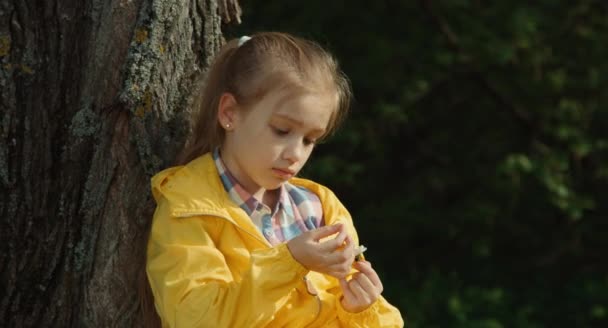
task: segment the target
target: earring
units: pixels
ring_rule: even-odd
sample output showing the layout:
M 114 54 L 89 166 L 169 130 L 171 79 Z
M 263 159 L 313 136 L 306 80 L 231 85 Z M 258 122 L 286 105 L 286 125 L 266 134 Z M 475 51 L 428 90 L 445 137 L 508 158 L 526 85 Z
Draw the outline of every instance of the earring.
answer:
M 231 124 L 229 123 L 227 123 L 225 127 L 228 129 L 232 128 L 231 127 Z

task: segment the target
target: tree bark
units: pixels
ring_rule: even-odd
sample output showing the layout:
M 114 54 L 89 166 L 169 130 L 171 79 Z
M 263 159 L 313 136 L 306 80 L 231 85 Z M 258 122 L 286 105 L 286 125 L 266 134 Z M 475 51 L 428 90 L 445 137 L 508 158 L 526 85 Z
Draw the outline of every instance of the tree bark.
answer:
M 142 326 L 138 284 L 143 268 L 147 233 L 154 204 L 149 189 L 149 179 L 156 172 L 170 164 L 188 132 L 186 121 L 190 97 L 196 81 L 222 43 L 222 21 L 240 22 L 240 9 L 236 0 L 169 0 L 1 0 L 0 5 L 0 221 L 0 322 L 7 327 L 121 327 Z

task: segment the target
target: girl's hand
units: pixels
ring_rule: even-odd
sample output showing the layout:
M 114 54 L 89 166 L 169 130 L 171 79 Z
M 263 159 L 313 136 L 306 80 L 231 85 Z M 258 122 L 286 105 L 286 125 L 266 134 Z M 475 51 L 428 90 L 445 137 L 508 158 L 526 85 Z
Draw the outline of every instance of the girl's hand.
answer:
M 345 277 L 350 272 L 352 264 L 354 260 L 354 248 L 352 239 L 347 233 L 345 227 L 341 224 L 330 225 L 305 232 L 287 242 L 287 246 L 293 257 L 306 268 L 310 270 L 330 275 L 340 279 Z M 338 233 L 336 237 L 323 242 L 318 242 L 324 238 L 335 234 Z
M 354 274 L 350 280 L 346 280 L 346 278 L 340 279 L 340 283 L 343 293 L 343 297 L 341 301 L 342 307 L 349 312 L 360 312 L 366 309 L 374 303 L 380 296 L 383 290 L 383 286 L 376 272 L 371 266 L 370 262 L 364 261 L 359 261 L 354 264 L 355 269 L 360 270 Z

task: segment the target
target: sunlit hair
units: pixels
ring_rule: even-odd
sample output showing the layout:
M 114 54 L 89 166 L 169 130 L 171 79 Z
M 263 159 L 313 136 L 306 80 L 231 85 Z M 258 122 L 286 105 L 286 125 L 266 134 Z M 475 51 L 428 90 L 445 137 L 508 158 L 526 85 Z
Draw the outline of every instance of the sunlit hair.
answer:
M 352 94 L 349 81 L 339 67 L 336 59 L 315 42 L 279 32 L 262 32 L 251 35 L 251 39 L 238 46 L 238 39 L 234 39 L 226 43 L 214 60 L 207 74 L 203 89 L 195 98 L 191 125 L 193 132 L 177 160 L 178 164 L 184 164 L 205 153 L 221 145 L 225 136 L 225 132 L 218 122 L 218 106 L 221 95 L 227 92 L 232 94 L 242 110 L 246 110 L 258 102 L 271 91 L 286 91 L 293 95 L 304 93 L 312 93 L 336 101 L 324 137 L 333 133 L 346 115 Z

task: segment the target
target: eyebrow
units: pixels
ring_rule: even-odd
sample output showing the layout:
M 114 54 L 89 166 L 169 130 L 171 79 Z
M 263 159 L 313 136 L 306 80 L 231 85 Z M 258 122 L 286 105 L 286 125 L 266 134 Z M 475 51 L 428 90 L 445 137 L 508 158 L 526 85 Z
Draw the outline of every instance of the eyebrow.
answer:
M 292 118 L 286 115 L 282 114 L 276 114 L 276 113 L 272 115 L 278 118 L 285 120 L 291 122 L 291 123 L 300 127 L 304 124 L 300 121 Z M 325 133 L 325 129 L 323 128 L 315 128 L 311 131 L 314 132 Z

